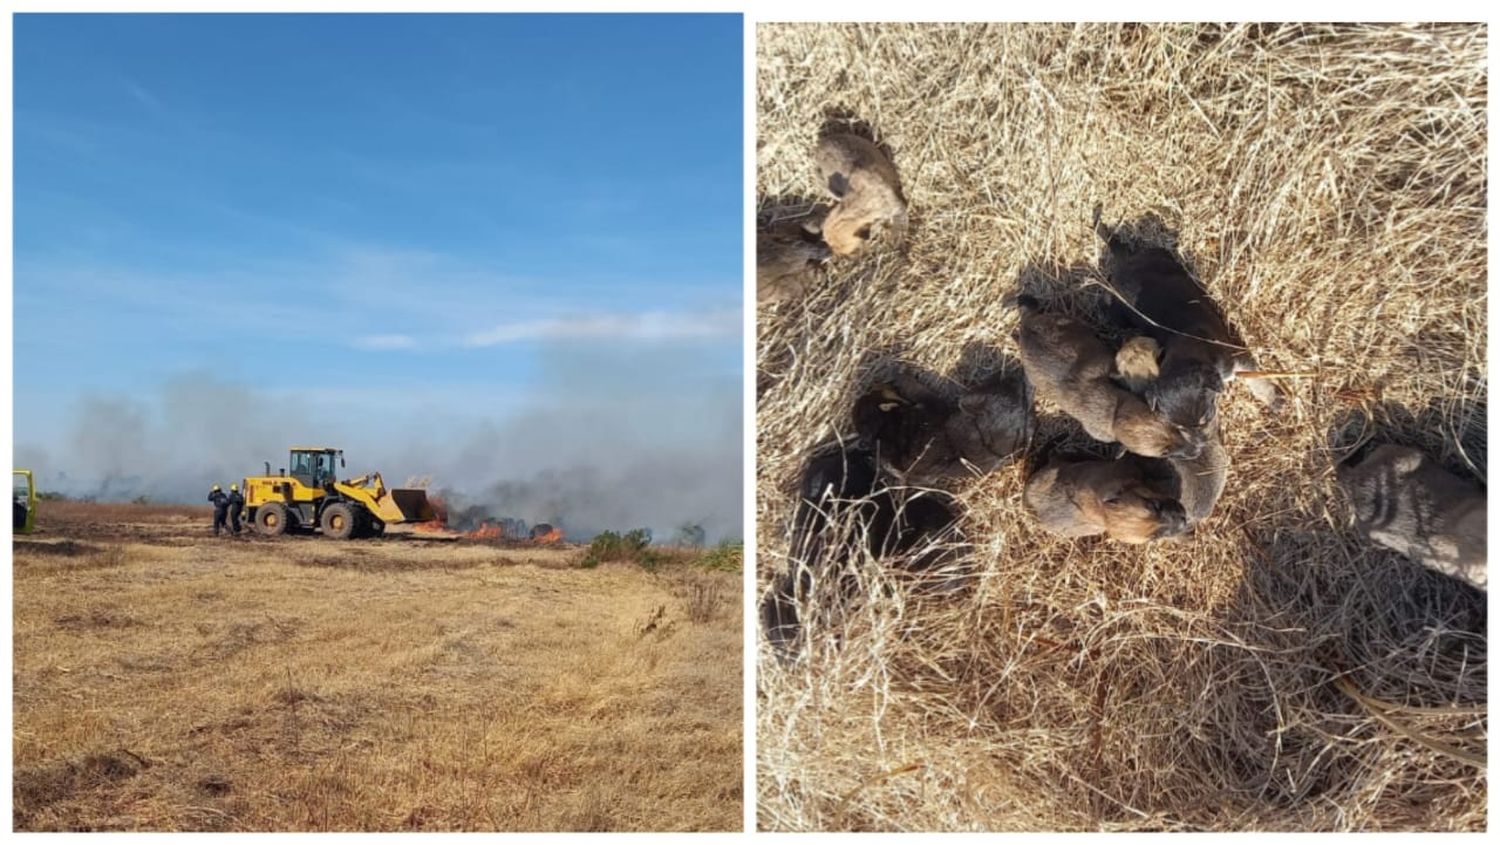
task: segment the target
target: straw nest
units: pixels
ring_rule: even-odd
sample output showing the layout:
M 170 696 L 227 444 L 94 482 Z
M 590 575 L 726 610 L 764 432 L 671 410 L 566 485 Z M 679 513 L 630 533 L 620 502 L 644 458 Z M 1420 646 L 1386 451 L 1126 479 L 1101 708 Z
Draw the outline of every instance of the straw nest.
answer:
M 1486 474 L 1486 30 L 1481 26 L 793 25 L 758 28 L 758 188 L 760 218 L 796 216 L 824 197 L 810 152 L 824 129 L 867 131 L 890 150 L 911 208 L 908 242 L 833 263 L 805 299 L 759 311 L 757 521 L 762 589 L 787 563 L 798 472 L 816 445 L 850 432 L 849 410 L 860 389 L 896 366 L 915 368 L 952 387 L 1014 364 L 1014 315 L 999 303 L 1020 282 L 1046 289 L 1066 308 L 1097 314 L 1099 242 L 1090 228 L 1093 205 L 1143 239 L 1177 246 L 1256 352 L 1261 368 L 1283 372 L 1284 408 L 1269 413 L 1233 384 L 1220 404 L 1230 483 L 1213 516 L 1187 541 L 1134 547 L 1043 534 L 1022 507 L 1020 464 L 954 485 L 971 548 L 954 567 L 968 572 L 960 589 L 928 590 L 894 561 L 851 561 L 861 589 L 844 598 L 826 590 L 799 661 L 783 665 L 762 645 L 759 663 L 758 814 L 764 829 L 1483 829 L 1487 615 L 1483 595 L 1357 540 L 1333 480 L 1332 464 L 1365 434 L 1422 446 L 1481 482 Z M 1042 405 L 1042 439 L 1070 428 Z

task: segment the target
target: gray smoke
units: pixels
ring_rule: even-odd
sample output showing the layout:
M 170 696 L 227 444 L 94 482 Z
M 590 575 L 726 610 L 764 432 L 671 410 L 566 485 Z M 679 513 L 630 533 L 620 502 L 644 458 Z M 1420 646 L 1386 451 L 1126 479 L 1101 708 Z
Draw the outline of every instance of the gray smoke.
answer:
M 347 476 L 378 469 L 395 486 L 414 476 L 429 477 L 433 488 L 496 517 L 560 525 L 571 539 L 584 539 L 600 531 L 645 527 L 664 540 L 685 523 L 701 524 L 710 540 L 742 537 L 742 407 L 739 376 L 723 374 L 733 363 L 707 361 L 691 347 L 616 349 L 580 347 L 552 349 L 544 356 L 537 401 L 503 417 L 422 429 L 400 414 L 354 422 L 318 403 L 316 389 L 293 401 L 197 374 L 172 379 L 154 399 L 88 395 L 79 402 L 70 428 L 50 441 L 26 431 L 24 419 L 17 419 L 16 464 L 37 470 L 40 489 L 110 502 L 145 496 L 154 501 L 200 503 L 213 483 L 225 484 L 284 465 L 290 445 L 330 445 L 347 450 Z M 399 405 L 400 389 L 391 389 L 392 404 Z

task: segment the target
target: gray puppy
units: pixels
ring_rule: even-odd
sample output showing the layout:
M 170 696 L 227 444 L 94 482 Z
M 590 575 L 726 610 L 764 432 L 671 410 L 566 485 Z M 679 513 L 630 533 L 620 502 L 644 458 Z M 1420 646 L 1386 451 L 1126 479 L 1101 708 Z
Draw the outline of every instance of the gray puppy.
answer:
M 1416 449 L 1388 444 L 1351 457 L 1337 467 L 1336 476 L 1353 506 L 1356 529 L 1376 544 L 1421 563 L 1437 571 L 1461 579 L 1481 589 L 1486 589 L 1486 492 L 1442 468 L 1432 457 Z
M 757 232 L 756 244 L 757 304 L 769 304 L 801 298 L 805 295 L 816 268 L 832 256 L 831 248 L 819 237 L 817 222 L 801 223 L 788 220 L 777 222 Z
M 1171 471 L 1158 461 L 1128 455 L 1115 461 L 1052 459 L 1028 479 L 1023 498 L 1045 529 L 1052 533 L 1071 538 L 1104 535 L 1119 542 L 1139 544 L 1182 534 L 1187 529 L 1188 521 L 1182 504 L 1172 496 L 1174 482 Z
M 1116 359 L 1089 326 L 1073 318 L 1042 311 L 1036 299 L 1025 294 L 1014 299 L 1023 314 L 1016 334 L 1027 379 L 1040 395 L 1051 400 L 1065 413 L 1079 421 L 1090 436 L 1102 442 L 1118 442 L 1131 452 L 1150 457 L 1196 458 L 1203 450 L 1204 440 L 1201 431 L 1174 423 L 1152 412 L 1144 401 L 1112 381 Z
M 1179 480 L 1177 495 L 1187 514 L 1190 524 L 1201 522 L 1210 516 L 1227 483 L 1229 457 L 1220 438 L 1218 421 L 1214 420 L 1203 429 L 1204 449 L 1196 459 L 1172 458 L 1168 460 Z M 1151 389 L 1158 375 L 1157 362 L 1158 345 L 1149 336 L 1136 336 L 1125 340 L 1116 356 L 1117 375 L 1132 393 L 1142 395 Z
M 1191 459 L 1172 458 L 1168 461 L 1178 478 L 1178 497 L 1187 515 L 1190 525 L 1195 525 L 1209 517 L 1225 489 L 1230 462 L 1228 454 L 1221 443 L 1218 422 L 1209 423 L 1204 433 L 1204 449 L 1200 455 Z

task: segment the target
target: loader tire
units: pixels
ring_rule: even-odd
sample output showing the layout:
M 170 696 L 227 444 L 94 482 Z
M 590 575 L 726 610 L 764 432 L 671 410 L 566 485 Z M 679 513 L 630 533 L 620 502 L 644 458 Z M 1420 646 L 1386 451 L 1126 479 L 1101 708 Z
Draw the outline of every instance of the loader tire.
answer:
M 356 538 L 364 538 L 372 536 L 372 524 L 373 518 L 369 512 L 362 508 L 357 508 L 354 513 L 355 527 L 351 537 Z
M 349 539 L 355 535 L 357 521 L 352 506 L 342 502 L 337 502 L 327 506 L 323 512 L 320 524 L 324 535 L 329 538 L 342 540 Z
M 279 536 L 285 534 L 291 523 L 285 507 L 278 503 L 269 503 L 258 508 L 254 518 L 254 523 L 257 531 L 266 536 Z

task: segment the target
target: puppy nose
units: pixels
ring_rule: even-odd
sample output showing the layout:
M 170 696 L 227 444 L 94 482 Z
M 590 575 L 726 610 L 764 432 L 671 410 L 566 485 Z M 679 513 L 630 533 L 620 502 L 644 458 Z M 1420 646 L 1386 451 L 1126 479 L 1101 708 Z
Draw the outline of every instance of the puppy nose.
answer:
M 1188 527 L 1186 515 L 1180 505 L 1175 502 L 1172 502 L 1161 508 L 1158 514 L 1159 520 L 1156 537 L 1167 537 L 1176 536 L 1184 533 Z

